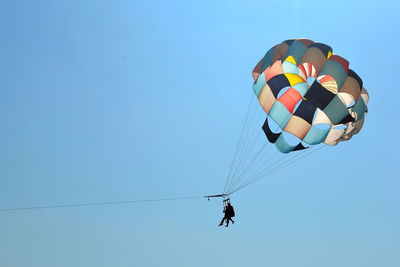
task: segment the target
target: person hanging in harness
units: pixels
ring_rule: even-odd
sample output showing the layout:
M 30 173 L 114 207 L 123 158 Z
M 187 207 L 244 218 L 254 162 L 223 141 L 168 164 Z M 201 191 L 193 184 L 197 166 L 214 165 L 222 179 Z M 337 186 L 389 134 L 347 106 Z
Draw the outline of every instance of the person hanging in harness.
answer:
M 224 212 L 224 216 L 221 221 L 219 225 L 220 226 L 222 226 L 224 222 L 225 220 L 226 222 L 225 228 L 226 227 L 228 227 L 230 220 L 234 225 L 234 222 L 232 218 L 233 217 L 235 216 L 235 212 L 233 207 L 230 203 L 228 198 L 227 205 L 225 205 L 223 212 Z

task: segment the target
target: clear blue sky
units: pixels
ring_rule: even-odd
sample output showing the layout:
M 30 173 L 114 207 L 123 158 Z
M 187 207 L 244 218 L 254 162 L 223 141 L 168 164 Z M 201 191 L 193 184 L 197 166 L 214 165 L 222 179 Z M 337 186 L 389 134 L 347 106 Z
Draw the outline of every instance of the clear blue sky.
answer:
M 223 188 L 252 90 L 252 68 L 270 47 L 286 39 L 304 37 L 331 45 L 336 53 L 348 59 L 352 68 L 362 77 L 371 97 L 364 130 L 349 142 L 321 151 L 273 176 L 239 192 L 234 198 L 238 222 L 231 228 L 217 228 L 221 214 L 221 201 L 192 200 L 112 206 L 88 207 L 0 213 L 0 266 L 15 267 L 191 266 L 358 267 L 396 267 L 400 266 L 399 157 L 398 75 L 400 70 L 398 4 L 394 1 L 199 1 L 4 1 L 0 6 L 0 208 L 72 203 L 188 196 L 217 193 Z

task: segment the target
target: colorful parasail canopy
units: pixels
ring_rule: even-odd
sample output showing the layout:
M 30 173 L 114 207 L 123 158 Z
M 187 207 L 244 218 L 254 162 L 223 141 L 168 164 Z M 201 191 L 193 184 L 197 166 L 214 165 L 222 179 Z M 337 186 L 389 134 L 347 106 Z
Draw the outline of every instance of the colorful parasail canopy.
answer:
M 353 70 L 349 69 L 349 63 L 346 59 L 334 54 L 330 46 L 320 43 L 316 43 L 307 39 L 291 39 L 274 46 L 269 50 L 256 66 L 253 71 L 254 84 L 253 89 L 261 106 L 268 115 L 262 128 L 269 142 L 274 143 L 279 151 L 285 153 L 305 149 L 313 145 L 324 143 L 328 145 L 336 145 L 341 141 L 346 141 L 359 132 L 363 125 L 369 97 L 361 79 Z

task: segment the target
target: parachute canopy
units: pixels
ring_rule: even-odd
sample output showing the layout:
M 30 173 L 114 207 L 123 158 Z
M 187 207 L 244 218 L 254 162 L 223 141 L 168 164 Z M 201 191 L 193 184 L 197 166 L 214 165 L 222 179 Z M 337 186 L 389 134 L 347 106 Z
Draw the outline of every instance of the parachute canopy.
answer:
M 363 81 L 353 70 L 349 69 L 349 62 L 344 58 L 334 54 L 330 46 L 320 43 L 316 43 L 307 39 L 290 39 L 272 47 L 258 63 L 253 71 L 254 82 L 253 87 L 254 92 L 260 104 L 268 116 L 264 123 L 263 128 L 269 142 L 274 143 L 279 151 L 285 153 L 304 149 L 323 142 L 328 145 L 335 145 L 342 141 L 348 140 L 361 130 L 367 110 L 367 106 L 369 97 L 367 92 L 363 87 Z M 271 126 L 271 122 L 276 125 L 274 130 Z

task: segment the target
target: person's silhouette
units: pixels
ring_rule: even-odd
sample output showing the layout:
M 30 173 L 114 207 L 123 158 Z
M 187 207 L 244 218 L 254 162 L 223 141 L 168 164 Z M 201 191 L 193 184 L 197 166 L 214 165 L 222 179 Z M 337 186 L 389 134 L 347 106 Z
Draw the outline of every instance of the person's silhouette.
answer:
M 231 221 L 233 225 L 234 221 L 231 218 L 235 216 L 235 212 L 233 207 L 228 201 L 228 203 L 224 208 L 223 213 L 224 211 L 224 216 L 221 221 L 219 225 L 220 226 L 222 226 L 225 220 L 226 222 L 225 228 L 226 227 L 228 227 L 229 223 L 229 221 Z

